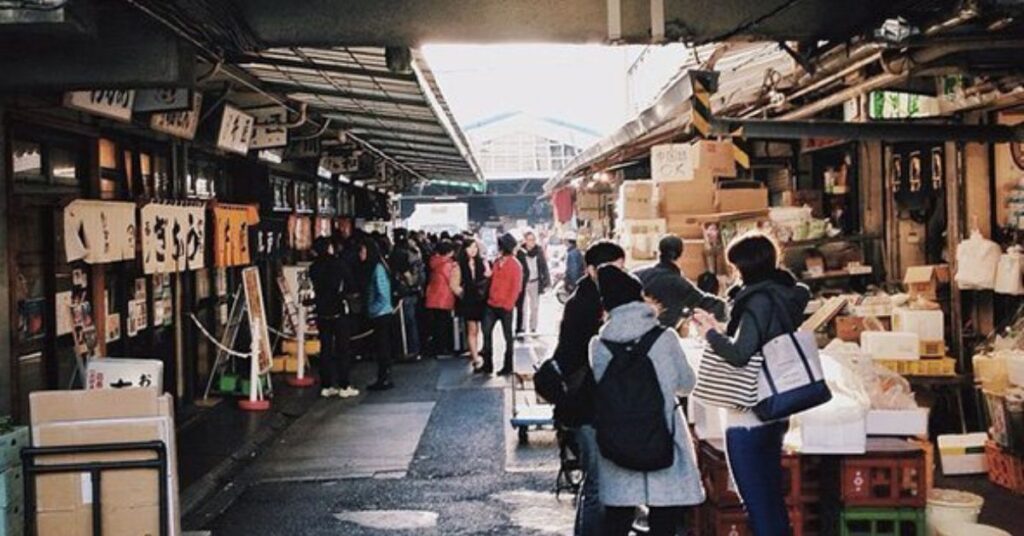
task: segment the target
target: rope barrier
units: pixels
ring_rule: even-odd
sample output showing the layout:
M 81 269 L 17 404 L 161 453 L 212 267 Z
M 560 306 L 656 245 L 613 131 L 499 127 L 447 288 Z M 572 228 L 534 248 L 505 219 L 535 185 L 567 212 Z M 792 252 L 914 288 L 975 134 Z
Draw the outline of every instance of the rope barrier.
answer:
M 204 336 L 222 351 L 234 357 L 247 358 L 251 357 L 250 353 L 245 353 L 236 351 L 223 345 L 211 334 L 207 330 L 203 325 L 196 317 L 193 313 L 189 313 L 189 316 Z

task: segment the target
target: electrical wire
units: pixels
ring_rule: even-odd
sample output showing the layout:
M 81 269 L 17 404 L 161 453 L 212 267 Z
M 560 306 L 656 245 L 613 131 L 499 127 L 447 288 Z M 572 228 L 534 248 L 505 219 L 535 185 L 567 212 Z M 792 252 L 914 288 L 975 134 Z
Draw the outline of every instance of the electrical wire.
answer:
M 725 33 L 703 40 L 702 43 L 725 41 L 745 32 L 759 25 L 769 19 L 774 17 L 787 10 L 801 0 L 789 0 L 783 3 L 762 15 L 748 21 Z

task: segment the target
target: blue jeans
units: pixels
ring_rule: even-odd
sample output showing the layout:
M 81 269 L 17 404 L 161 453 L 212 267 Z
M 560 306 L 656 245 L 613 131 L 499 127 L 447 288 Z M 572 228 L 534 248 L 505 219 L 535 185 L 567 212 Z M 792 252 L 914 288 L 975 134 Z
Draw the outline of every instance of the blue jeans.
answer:
M 780 421 L 753 427 L 730 427 L 725 431 L 726 447 L 729 466 L 748 515 L 754 536 L 789 536 L 791 530 L 782 484 L 783 472 L 781 466 L 783 438 L 788 429 L 788 421 Z
M 599 495 L 599 471 L 598 467 L 599 453 L 596 437 L 596 431 L 592 425 L 583 425 L 575 430 L 576 439 L 579 446 L 582 468 L 586 474 L 578 496 L 574 536 L 595 536 L 600 534 L 604 516 L 604 508 Z
M 419 296 L 414 295 L 403 298 L 402 305 L 402 315 L 404 323 L 406 342 L 406 356 L 420 355 L 420 344 L 417 320 L 416 316 Z

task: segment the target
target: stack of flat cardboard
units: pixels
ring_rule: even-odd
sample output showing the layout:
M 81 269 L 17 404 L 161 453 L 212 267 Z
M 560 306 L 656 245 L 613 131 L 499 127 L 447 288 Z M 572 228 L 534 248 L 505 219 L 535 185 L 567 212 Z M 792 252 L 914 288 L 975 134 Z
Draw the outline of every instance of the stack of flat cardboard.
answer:
M 82 391 L 48 391 L 31 393 L 30 398 L 32 442 L 38 447 L 162 441 L 168 447 L 168 491 L 169 535 L 180 535 L 175 435 L 172 398 L 151 388 L 131 388 Z M 104 471 L 101 486 L 104 536 L 125 536 L 154 535 L 159 533 L 159 493 L 157 472 L 149 469 Z M 36 480 L 36 517 L 39 536 L 92 536 L 91 521 L 93 502 L 90 474 L 86 473 L 39 475 Z M 87 454 L 39 458 L 39 464 L 152 459 L 152 452 L 131 452 Z

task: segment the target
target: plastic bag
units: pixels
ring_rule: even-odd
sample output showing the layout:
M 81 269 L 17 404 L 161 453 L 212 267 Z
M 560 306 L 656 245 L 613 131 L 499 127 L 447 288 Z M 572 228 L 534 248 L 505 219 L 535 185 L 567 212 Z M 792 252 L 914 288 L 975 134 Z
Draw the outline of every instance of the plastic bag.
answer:
M 1012 295 L 1020 295 L 1024 294 L 1024 282 L 1022 282 L 1022 271 L 1024 271 L 1024 253 L 1019 246 L 1013 246 L 1004 254 L 1000 257 L 996 273 L 994 288 L 997 293 Z
M 978 230 L 974 230 L 968 239 L 959 244 L 956 254 L 958 268 L 955 279 L 961 289 L 993 289 L 995 284 L 996 271 L 1002 251 L 998 244 L 983 237 Z

